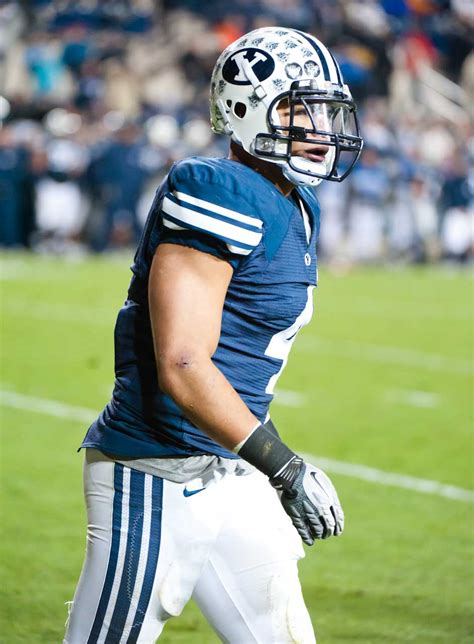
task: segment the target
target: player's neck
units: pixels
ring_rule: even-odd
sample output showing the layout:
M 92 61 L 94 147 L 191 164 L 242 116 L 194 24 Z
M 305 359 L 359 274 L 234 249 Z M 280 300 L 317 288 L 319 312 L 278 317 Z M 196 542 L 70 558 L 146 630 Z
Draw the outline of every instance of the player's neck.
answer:
M 239 145 L 231 142 L 228 159 L 239 162 L 250 167 L 255 171 L 260 174 L 273 183 L 280 192 L 287 198 L 290 194 L 295 186 L 284 176 L 281 169 L 278 165 L 258 159 L 247 152 Z

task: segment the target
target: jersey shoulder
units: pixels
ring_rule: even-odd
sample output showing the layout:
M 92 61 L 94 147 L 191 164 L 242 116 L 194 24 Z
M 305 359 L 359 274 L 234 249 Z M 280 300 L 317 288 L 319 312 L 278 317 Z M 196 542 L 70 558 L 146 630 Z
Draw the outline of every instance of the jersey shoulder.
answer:
M 264 230 L 264 221 L 259 202 L 255 198 L 254 178 L 250 175 L 242 176 L 231 167 L 228 160 L 193 157 L 179 162 L 173 166 L 168 177 L 169 190 L 164 196 L 162 204 L 163 222 L 165 227 L 177 230 L 194 230 L 200 233 L 206 233 L 226 243 L 229 249 L 236 254 L 247 255 L 260 243 Z
M 190 157 L 175 164 L 170 172 L 170 182 L 172 186 L 179 185 L 187 188 L 193 192 L 198 192 L 205 196 L 217 192 L 216 197 L 234 205 L 245 204 L 248 210 L 255 216 L 261 217 L 261 205 L 262 179 L 260 175 L 245 165 L 228 159 L 222 158 Z
M 289 203 L 272 183 L 246 165 L 227 159 L 193 157 L 177 163 L 170 172 L 169 179 L 172 195 L 165 198 L 163 210 L 171 208 L 186 222 L 196 224 L 199 218 L 199 225 L 209 225 L 208 232 L 219 229 L 228 237 L 221 237 L 235 253 L 248 254 L 263 240 L 267 255 L 271 258 L 279 247 L 288 230 L 291 217 L 292 207 Z M 195 212 L 208 218 L 197 217 Z M 177 207 L 184 209 L 178 212 Z M 170 206 L 170 201 L 176 204 Z

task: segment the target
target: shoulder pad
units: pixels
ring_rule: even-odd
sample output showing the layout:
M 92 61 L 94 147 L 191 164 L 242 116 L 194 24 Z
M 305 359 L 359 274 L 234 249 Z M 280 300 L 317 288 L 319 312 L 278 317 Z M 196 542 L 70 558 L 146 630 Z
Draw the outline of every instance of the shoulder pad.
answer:
M 258 208 L 245 197 L 246 183 L 239 180 L 235 173 L 231 172 L 223 159 L 190 158 L 178 163 L 172 169 L 169 176 L 170 189 L 163 198 L 162 207 L 163 224 L 167 227 L 176 230 L 193 230 L 206 233 L 226 243 L 231 252 L 241 255 L 248 255 L 261 241 L 263 230 L 263 221 L 258 212 Z

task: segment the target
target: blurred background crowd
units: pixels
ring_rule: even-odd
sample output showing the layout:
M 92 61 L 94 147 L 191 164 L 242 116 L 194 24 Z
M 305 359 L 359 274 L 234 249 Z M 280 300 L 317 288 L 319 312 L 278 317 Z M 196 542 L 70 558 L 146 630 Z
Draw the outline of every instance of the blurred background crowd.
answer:
M 318 189 L 323 211 L 320 251 L 329 262 L 396 262 L 473 261 L 474 132 L 471 107 L 474 103 L 474 8 L 469 0 L 32 0 L 0 3 L 0 246 L 15 248 L 27 247 L 40 252 L 76 253 L 109 251 L 135 245 L 158 183 L 175 160 L 191 155 L 226 156 L 228 141 L 211 133 L 208 115 L 209 80 L 215 60 L 224 47 L 249 29 L 278 24 L 311 32 L 332 49 L 359 106 L 365 148 L 357 168 L 344 183 L 323 182 Z

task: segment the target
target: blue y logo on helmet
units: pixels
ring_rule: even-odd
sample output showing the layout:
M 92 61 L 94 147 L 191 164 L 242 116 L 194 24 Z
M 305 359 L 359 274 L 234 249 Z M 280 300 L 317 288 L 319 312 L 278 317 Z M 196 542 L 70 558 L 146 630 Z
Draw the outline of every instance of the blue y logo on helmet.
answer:
M 252 69 L 258 80 L 261 82 L 265 80 L 273 73 L 275 66 L 273 58 L 266 52 L 260 49 L 254 48 L 248 48 L 237 51 L 229 58 L 224 65 L 222 71 L 223 78 L 229 83 L 237 85 L 251 85 L 244 70 L 244 62 L 247 61 Z

